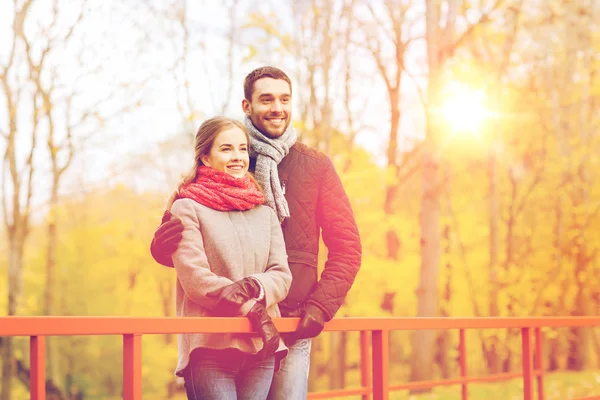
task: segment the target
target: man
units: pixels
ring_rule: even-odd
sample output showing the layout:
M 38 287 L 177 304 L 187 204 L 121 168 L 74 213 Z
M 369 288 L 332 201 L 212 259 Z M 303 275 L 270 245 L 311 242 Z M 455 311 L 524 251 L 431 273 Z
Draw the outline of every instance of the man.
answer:
M 360 267 L 361 249 L 359 234 L 348 198 L 332 163 L 328 157 L 318 151 L 296 141 L 296 132 L 290 123 L 292 114 L 292 86 L 289 77 L 282 71 L 273 67 L 261 67 L 251 72 L 245 79 L 242 105 L 251 141 L 250 155 L 251 159 L 250 169 L 265 192 L 266 204 L 275 210 L 282 224 L 289 264 L 293 278 L 288 296 L 279 306 L 283 317 L 301 317 L 297 331 L 282 335 L 290 351 L 274 378 L 268 399 L 306 399 L 310 358 L 311 339 L 321 333 L 325 322 L 331 319 L 343 303 Z M 170 256 L 177 247 L 183 227 L 177 219 L 169 220 L 170 216 L 167 212 L 162 224 L 156 231 L 151 248 L 154 258 L 163 265 L 172 265 Z M 320 233 L 329 252 L 319 281 L 317 267 Z M 261 290 L 257 287 L 244 293 L 243 298 L 252 297 Z

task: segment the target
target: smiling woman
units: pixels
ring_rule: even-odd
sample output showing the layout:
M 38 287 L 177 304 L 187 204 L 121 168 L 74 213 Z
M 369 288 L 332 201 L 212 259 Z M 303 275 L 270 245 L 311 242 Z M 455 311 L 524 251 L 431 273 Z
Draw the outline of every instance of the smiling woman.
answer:
M 466 133 L 474 135 L 480 134 L 483 122 L 488 118 L 489 112 L 486 107 L 486 96 L 484 90 L 475 90 L 466 84 L 458 83 L 453 83 L 448 85 L 442 94 L 442 104 L 437 110 L 447 123 L 451 131 L 455 133 Z
M 213 144 L 208 154 L 204 154 L 201 158 L 203 164 L 224 172 L 237 178 L 243 178 L 246 174 L 249 162 L 248 145 L 248 137 L 246 133 L 238 127 L 235 126 L 219 133 L 214 140 Z

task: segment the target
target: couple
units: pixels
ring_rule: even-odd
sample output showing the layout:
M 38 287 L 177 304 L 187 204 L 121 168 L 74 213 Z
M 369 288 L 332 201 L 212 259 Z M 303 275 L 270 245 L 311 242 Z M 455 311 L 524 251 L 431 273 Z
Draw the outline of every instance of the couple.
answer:
M 292 100 L 291 80 L 283 71 L 272 67 L 260 67 L 245 77 L 243 106 L 245 124 L 223 117 L 210 118 L 201 125 L 195 139 L 195 165 L 168 201 L 162 224 L 156 231 L 151 247 L 153 257 L 161 264 L 175 267 L 177 274 L 176 308 L 178 316 L 247 316 L 260 339 L 246 335 L 179 334 L 179 362 L 175 374 L 184 377 L 188 399 L 306 399 L 310 359 L 311 338 L 320 334 L 326 321 L 332 318 L 342 304 L 360 266 L 361 246 L 358 231 L 348 199 L 332 163 L 325 155 L 296 141 L 296 132 L 291 124 Z M 270 319 L 279 316 L 301 317 L 296 332 L 279 334 Z M 320 280 L 317 269 L 320 233 L 329 252 Z

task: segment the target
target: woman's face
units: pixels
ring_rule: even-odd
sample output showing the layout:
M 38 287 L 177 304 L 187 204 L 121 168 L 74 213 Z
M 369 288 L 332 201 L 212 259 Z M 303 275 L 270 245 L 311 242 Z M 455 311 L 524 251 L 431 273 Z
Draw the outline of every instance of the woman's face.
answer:
M 244 177 L 248 170 L 249 161 L 248 144 L 245 133 L 239 127 L 234 127 L 220 132 L 215 139 L 208 155 L 202 156 L 201 161 L 205 165 L 226 173 L 234 177 L 239 178 Z

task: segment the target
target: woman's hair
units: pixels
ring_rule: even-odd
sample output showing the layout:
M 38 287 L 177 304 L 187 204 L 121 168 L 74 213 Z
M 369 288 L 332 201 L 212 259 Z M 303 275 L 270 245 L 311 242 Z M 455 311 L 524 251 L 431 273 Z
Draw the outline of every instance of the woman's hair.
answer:
M 170 210 L 173 202 L 179 198 L 179 192 L 181 187 L 196 180 L 198 168 L 203 165 L 201 158 L 209 153 L 217 136 L 223 131 L 237 127 L 243 131 L 249 146 L 250 140 L 247 130 L 243 123 L 236 120 L 221 116 L 217 116 L 204 121 L 199 128 L 195 136 L 194 157 L 194 165 L 188 173 L 182 174 L 182 179 L 178 184 L 175 190 L 168 199 L 165 206 L 165 210 Z M 255 179 L 250 175 L 252 180 Z

